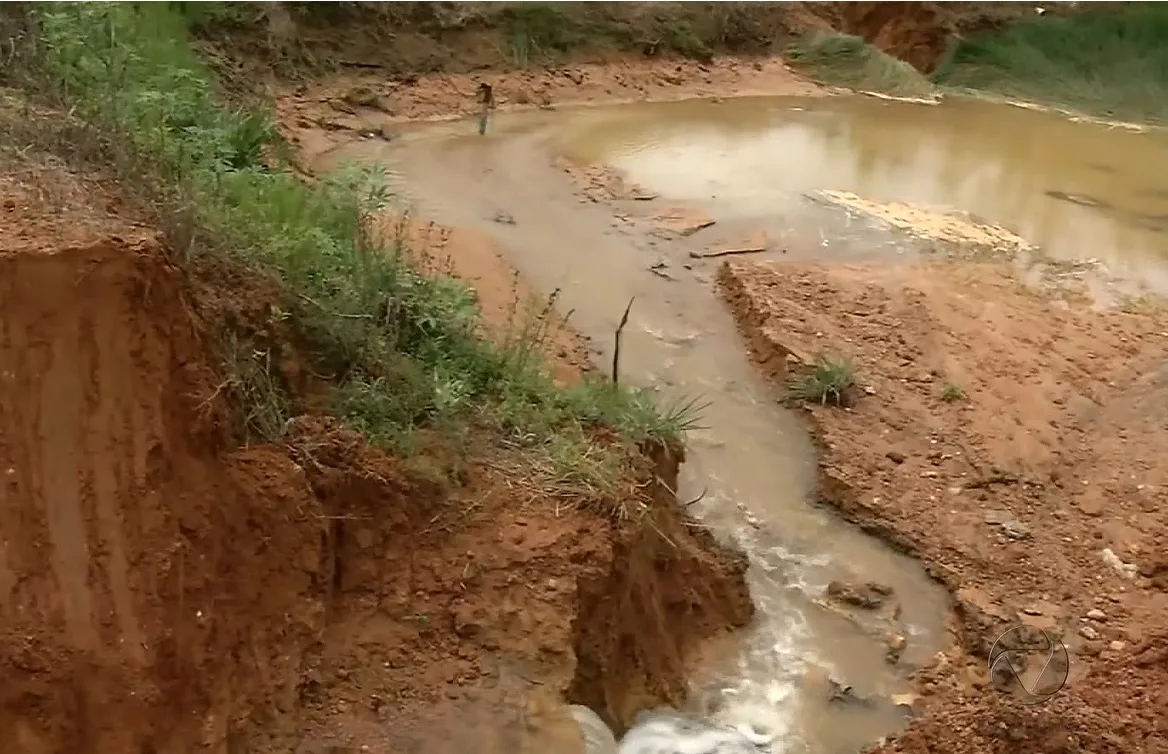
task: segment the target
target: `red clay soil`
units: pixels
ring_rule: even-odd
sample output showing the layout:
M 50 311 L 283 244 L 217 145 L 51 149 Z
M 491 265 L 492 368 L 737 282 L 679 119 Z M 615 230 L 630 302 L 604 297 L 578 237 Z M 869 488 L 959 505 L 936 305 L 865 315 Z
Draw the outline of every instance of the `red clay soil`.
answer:
M 642 705 L 679 701 L 685 692 L 685 660 L 700 639 L 747 621 L 753 612 L 743 577 L 746 564 L 685 523 L 662 481 L 630 489 L 630 500 L 650 506 L 655 527 L 617 522 L 605 513 L 614 501 L 571 506 L 517 485 L 497 452 L 463 464 L 457 474 L 427 473 L 367 446 L 356 435 L 321 418 L 298 418 L 282 444 L 239 447 L 205 324 L 256 306 L 232 300 L 241 294 L 197 285 L 173 265 L 155 232 L 116 217 L 117 197 L 55 165 L 15 163 L 6 156 L 0 174 L 0 365 L 0 474 L 0 731 L 17 754 L 224 751 L 510 752 L 572 735 L 557 706 L 561 693 L 593 705 L 619 727 Z M 677 459 L 660 454 L 659 479 L 676 474 Z M 439 456 L 430 464 L 440 470 L 452 465 Z
M 413 16 L 406 7 L 355 8 L 330 20 L 275 12 L 239 28 L 208 30 L 204 44 L 216 50 L 208 56 L 224 79 L 249 90 L 266 78 L 281 95 L 281 122 L 374 131 L 404 121 L 466 116 L 477 113 L 476 92 L 480 82 L 492 84 L 498 106 L 505 109 L 550 108 L 560 104 L 739 96 L 744 94 L 813 96 L 827 91 L 791 71 L 777 55 L 794 36 L 811 31 L 834 31 L 855 35 L 926 73 L 936 70 L 956 36 L 985 30 L 1035 15 L 1034 6 L 1016 3 L 887 2 L 744 3 L 729 10 L 686 3 L 559 4 L 554 12 L 591 30 L 571 50 L 518 65 L 512 50 L 513 40 L 497 11 L 501 4 L 451 3 Z M 605 35 L 632 35 L 660 42 L 664 29 L 722 29 L 711 41 L 719 55 L 701 60 L 683 59 L 663 48 L 654 54 L 643 48 L 613 49 Z M 323 81 L 274 80 L 272 72 L 294 73 L 298 60 L 333 69 Z M 1050 14 L 1073 12 L 1068 3 L 1047 3 Z
M 833 3 L 812 3 L 809 12 L 827 22 L 834 31 L 861 37 L 881 51 L 905 61 L 924 73 L 932 72 L 947 53 L 955 28 L 947 21 L 941 3 L 921 2 L 890 3 L 886 2 Z
M 519 70 L 484 70 L 473 73 L 433 73 L 403 81 L 387 80 L 384 75 L 358 73 L 333 76 L 319 83 L 298 85 L 283 94 L 278 105 L 280 122 L 301 128 L 316 127 L 376 132 L 402 122 L 472 116 L 480 112 L 475 95 L 480 82 L 492 85 L 498 110 L 552 109 L 556 106 L 597 102 L 667 101 L 703 97 L 726 97 L 748 95 L 816 96 L 825 93 L 824 88 L 795 74 L 778 57 L 753 60 L 721 59 L 707 64 L 694 61 L 630 58 L 598 63 L 569 63 L 549 69 Z
M 1163 623 L 1168 611 L 1168 505 L 1168 435 L 1164 431 L 1168 401 L 1168 316 L 1155 310 L 1131 313 L 1096 311 L 1074 296 L 1058 299 L 1020 284 L 1003 268 L 989 264 L 935 262 L 917 265 L 725 264 L 718 282 L 760 367 L 780 386 L 803 374 L 820 353 L 852 359 L 858 379 L 849 408 L 805 404 L 805 415 L 821 448 L 821 496 L 843 516 L 920 558 L 956 597 L 958 651 L 920 678 L 925 699 L 922 717 L 882 752 L 1168 752 L 1168 638 Z M 1060 634 L 1070 653 L 1070 682 L 1047 704 L 1028 708 L 989 686 L 986 657 L 995 638 L 1015 624 Z

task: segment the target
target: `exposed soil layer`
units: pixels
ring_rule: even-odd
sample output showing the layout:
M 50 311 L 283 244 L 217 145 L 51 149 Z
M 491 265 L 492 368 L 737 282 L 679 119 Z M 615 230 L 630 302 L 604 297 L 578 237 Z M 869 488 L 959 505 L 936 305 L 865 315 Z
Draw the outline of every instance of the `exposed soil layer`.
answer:
M 919 556 L 956 597 L 960 651 L 923 675 L 924 714 L 903 736 L 880 750 L 909 752 L 1112 751 L 1168 751 L 1168 670 L 1162 624 L 1168 605 L 1165 492 L 1168 488 L 1168 439 L 1163 430 L 1168 373 L 1163 354 L 1168 335 L 1168 315 L 1153 309 L 1137 313 L 1095 310 L 1072 295 L 1057 299 L 1015 281 L 1007 269 L 993 264 L 935 262 L 903 265 L 724 264 L 718 282 L 759 365 L 780 387 L 806 372 L 819 354 L 851 359 L 858 375 L 848 408 L 807 404 L 804 411 L 821 447 L 822 496 L 846 518 Z M 993 689 L 985 657 L 1003 631 L 1019 624 L 1060 635 L 1070 652 L 1068 687 L 1043 706 L 1028 708 Z
M 1034 6 L 1002 3 L 934 3 L 767 2 L 731 5 L 665 2 L 651 3 L 561 3 L 536 7 L 529 4 L 465 2 L 405 3 L 387 5 L 335 4 L 327 10 L 290 3 L 272 3 L 237 12 L 233 18 L 207 17 L 197 31 L 226 80 L 249 86 L 275 73 L 296 78 L 347 71 L 367 71 L 407 86 L 428 75 L 557 67 L 565 63 L 610 63 L 614 61 L 691 59 L 708 65 L 717 55 L 772 55 L 795 37 L 809 31 L 833 31 L 859 36 L 890 55 L 904 60 L 925 73 L 934 70 L 946 54 L 955 36 L 989 30 L 1036 14 Z M 1073 3 L 1046 2 L 1043 12 L 1055 14 L 1076 12 Z
M 923 73 L 930 73 L 937 69 L 948 53 L 957 36 L 991 30 L 1021 19 L 1032 19 L 1037 12 L 1033 6 L 1019 3 L 855 2 L 816 2 L 803 4 L 803 15 L 790 25 L 797 31 L 815 29 L 838 32 L 860 37 L 885 53 L 908 63 Z M 1049 3 L 1043 12 L 1066 13 L 1074 11 L 1068 3 Z
M 119 218 L 117 193 L 53 164 L 5 155 L 0 180 L 0 260 L 4 313 L 1 335 L 0 448 L 6 461 L 0 504 L 0 726 L 17 752 L 357 751 L 388 752 L 509 751 L 557 744 L 569 752 L 574 730 L 559 706 L 562 693 L 591 704 L 619 729 L 644 704 L 678 703 L 685 694 L 686 659 L 701 638 L 747 622 L 752 612 L 741 558 L 721 550 L 702 530 L 689 527 L 667 489 L 680 460 L 657 448 L 658 473 L 643 485 L 630 480 L 627 499 L 569 506 L 521 483 L 522 461 L 488 449 L 466 461 L 444 454 L 442 444 L 408 463 L 387 456 L 324 418 L 301 416 L 280 446 L 238 447 L 207 323 L 263 306 L 191 278 L 173 264 L 154 231 Z M 615 503 L 646 506 L 654 525 L 612 518 Z
M 403 82 L 368 73 L 333 76 L 319 83 L 300 85 L 280 102 L 281 121 L 304 128 L 314 126 L 392 134 L 382 130 L 398 122 L 468 116 L 480 112 L 475 96 L 480 82 L 492 85 L 497 110 L 551 109 L 558 105 L 601 102 L 680 100 L 689 98 L 758 95 L 816 96 L 827 90 L 794 74 L 780 58 L 740 60 L 729 58 L 703 63 L 687 60 L 619 60 L 602 63 L 578 63 L 528 71 L 491 70 L 474 73 L 435 73 Z M 316 114 L 322 110 L 330 114 L 325 119 Z
M 740 48 L 719 46 L 724 55 L 695 59 L 670 55 L 644 55 L 641 50 L 614 50 L 585 43 L 529 66 L 519 66 L 504 53 L 510 47 L 498 28 L 488 23 L 447 29 L 440 34 L 409 18 L 399 19 L 392 35 L 410 37 L 410 43 L 388 44 L 374 31 L 385 19 L 337 20 L 334 25 L 314 25 L 310 18 L 292 22 L 282 33 L 311 53 L 312 60 L 333 62 L 330 76 L 301 81 L 273 80 L 270 86 L 279 93 L 281 122 L 303 128 L 348 129 L 392 138 L 395 123 L 477 115 L 479 84 L 492 85 L 496 110 L 553 109 L 558 105 L 763 95 L 817 96 L 836 92 L 800 76 L 774 54 L 794 34 L 812 31 L 836 31 L 860 36 L 890 55 L 904 59 L 924 72 L 932 71 L 945 56 L 955 34 L 991 28 L 1034 13 L 1027 5 L 986 3 L 752 3 L 733 10 L 750 39 L 765 39 L 767 44 L 744 57 Z M 629 25 L 652 37 L 649 27 L 658 18 L 642 4 L 622 4 L 602 10 L 600 22 L 593 18 L 595 4 L 560 4 L 555 12 L 600 24 L 590 32 L 601 36 L 606 24 Z M 256 62 L 268 59 L 267 45 L 243 44 L 238 29 L 217 40 L 215 61 L 231 60 L 238 70 L 251 71 L 246 81 L 262 80 Z M 449 13 L 474 16 L 483 4 L 450 2 Z M 708 23 L 731 24 L 731 18 L 719 16 Z M 1052 6 L 1052 12 L 1069 12 Z

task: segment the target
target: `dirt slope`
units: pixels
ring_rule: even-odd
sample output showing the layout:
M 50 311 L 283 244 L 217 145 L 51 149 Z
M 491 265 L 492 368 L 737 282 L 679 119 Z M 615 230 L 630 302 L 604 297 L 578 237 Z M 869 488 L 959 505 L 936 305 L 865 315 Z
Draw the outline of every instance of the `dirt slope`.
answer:
M 661 452 L 656 482 L 630 489 L 629 506 L 647 505 L 656 526 L 615 522 L 597 507 L 568 507 L 516 487 L 508 475 L 517 460 L 490 452 L 469 461 L 454 478 L 418 474 L 324 419 L 301 417 L 281 446 L 238 447 L 206 323 L 266 305 L 189 278 L 172 263 L 154 231 L 120 218 L 120 198 L 105 184 L 69 173 L 58 163 L 5 153 L 0 174 L 0 349 L 0 448 L 6 463 L 0 510 L 0 724 L 15 752 L 212 751 L 510 751 L 572 736 L 559 695 L 591 703 L 618 726 L 642 704 L 675 701 L 685 694 L 684 660 L 702 637 L 748 621 L 752 609 L 743 579 L 744 563 L 686 525 L 667 488 L 679 460 Z
M 1074 297 L 1057 301 L 1022 285 L 992 264 L 935 263 L 920 265 L 725 265 L 718 282 L 759 362 L 781 387 L 823 352 L 853 358 L 859 380 L 850 409 L 809 404 L 805 411 L 822 448 L 823 497 L 846 517 L 919 556 L 957 597 L 959 653 L 923 679 L 926 715 L 886 751 L 926 752 L 1087 751 L 1166 751 L 1168 737 L 1161 721 L 1168 699 L 1168 676 L 1161 625 L 1168 603 L 1164 580 L 1167 468 L 1163 413 L 1168 319 L 1160 312 L 1098 312 Z M 1059 634 L 1070 652 L 1071 675 L 1067 690 L 1048 705 L 1030 709 L 992 692 L 985 659 L 1001 632 L 1019 624 Z

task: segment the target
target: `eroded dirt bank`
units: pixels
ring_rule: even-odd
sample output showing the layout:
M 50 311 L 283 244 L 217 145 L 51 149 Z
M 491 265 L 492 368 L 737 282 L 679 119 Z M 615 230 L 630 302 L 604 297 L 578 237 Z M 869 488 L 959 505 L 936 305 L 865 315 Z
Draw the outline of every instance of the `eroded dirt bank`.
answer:
M 15 752 L 208 751 L 511 751 L 577 746 L 575 727 L 560 708 L 561 694 L 589 703 L 619 729 L 642 705 L 679 702 L 686 692 L 686 660 L 700 639 L 747 622 L 753 612 L 743 577 L 745 563 L 687 524 L 668 487 L 680 459 L 657 448 L 657 472 L 646 484 L 630 480 L 622 499 L 572 505 L 519 482 L 516 459 L 488 449 L 459 464 L 437 442 L 421 467 L 388 456 L 332 422 L 306 415 L 292 422 L 283 445 L 238 446 L 228 384 L 215 366 L 210 327 L 226 318 L 267 329 L 282 378 L 294 383 L 295 354 L 270 316 L 273 301 L 240 280 L 230 289 L 191 277 L 172 264 L 154 231 L 118 217 L 120 202 L 104 183 L 66 173 L 60 164 L 31 164 L 6 154 L 0 184 L 0 263 L 3 297 L 0 445 L 6 462 L 0 512 L 0 727 Z M 654 525 L 612 518 L 613 503 L 647 511 Z
M 1168 318 L 1156 308 L 1138 312 L 1096 311 L 1076 295 L 1055 297 L 1023 286 L 999 265 L 938 262 L 925 264 L 724 264 L 718 284 L 759 364 L 780 388 L 804 373 L 821 353 L 854 360 L 857 381 L 851 407 L 803 406 L 821 448 L 822 497 L 847 518 L 917 554 L 957 597 L 961 650 L 921 676 L 925 713 L 905 734 L 879 751 L 932 752 L 1168 751 L 1163 715 L 1168 703 L 1168 669 L 1162 623 L 1168 601 L 1164 588 L 1164 491 L 1168 482 L 1162 412 Z M 1045 705 L 1027 707 L 992 687 L 985 658 L 996 638 L 1016 624 L 1059 634 L 1071 653 L 1068 686 Z
M 497 112 L 552 109 L 559 105 L 675 100 L 696 98 L 760 95 L 814 96 L 832 91 L 796 75 L 780 58 L 749 60 L 726 58 L 704 63 L 687 60 L 625 60 L 601 63 L 577 63 L 530 71 L 486 71 L 470 74 L 431 74 L 404 84 L 381 76 L 366 74 L 331 77 L 319 83 L 301 85 L 280 100 L 281 121 L 303 128 L 315 126 L 335 130 L 346 129 L 378 132 L 401 122 L 455 118 L 479 113 L 475 92 L 481 82 L 493 86 Z

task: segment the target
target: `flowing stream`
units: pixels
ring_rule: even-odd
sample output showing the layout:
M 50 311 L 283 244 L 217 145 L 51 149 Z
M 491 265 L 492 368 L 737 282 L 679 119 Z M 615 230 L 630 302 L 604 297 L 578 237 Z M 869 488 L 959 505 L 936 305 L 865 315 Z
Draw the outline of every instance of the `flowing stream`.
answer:
M 855 255 L 903 256 L 920 250 L 887 232 L 857 225 L 847 215 L 806 201 L 807 191 L 836 188 L 872 198 L 958 207 L 1009 228 L 1059 259 L 1094 258 L 1116 271 L 1137 272 L 1142 285 L 1168 293 L 1168 151 L 1161 137 L 1071 122 L 1059 116 L 967 100 L 929 106 L 856 98 L 760 99 L 599 107 L 499 117 L 486 139 L 474 135 L 474 124 L 452 123 L 410 128 L 390 143 L 359 139 L 338 152 L 337 158 L 376 159 L 388 165 L 419 214 L 447 225 L 481 229 L 497 242 L 512 264 L 539 290 L 561 289 L 560 306 L 573 311 L 572 324 L 593 342 L 601 364 L 611 361 L 614 329 L 630 297 L 636 299 L 622 349 L 622 379 L 657 389 L 664 400 L 702 396 L 704 428 L 691 434 L 680 496 L 704 498 L 692 508 L 704 523 L 748 552 L 758 619 L 746 633 L 711 649 L 694 674 L 694 709 L 653 712 L 620 743 L 621 754 L 762 751 L 788 754 L 854 752 L 903 726 L 907 716 L 896 696 L 908 690 L 907 675 L 944 646 L 948 598 L 918 564 L 849 526 L 815 503 L 816 458 L 805 430 L 756 373 L 705 271 L 688 267 L 684 243 L 667 242 L 623 219 L 620 203 L 582 201 L 552 155 L 611 165 L 660 198 L 707 210 L 722 228 L 762 228 L 782 242 L 787 258 L 836 258 Z M 825 586 L 834 579 L 890 586 L 900 612 L 851 615 L 824 608 Z M 595 753 L 615 750 L 613 740 L 577 711 Z M 888 635 L 904 637 L 906 647 L 894 664 L 886 660 Z

